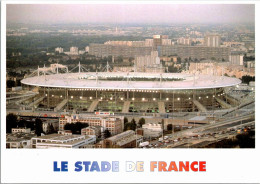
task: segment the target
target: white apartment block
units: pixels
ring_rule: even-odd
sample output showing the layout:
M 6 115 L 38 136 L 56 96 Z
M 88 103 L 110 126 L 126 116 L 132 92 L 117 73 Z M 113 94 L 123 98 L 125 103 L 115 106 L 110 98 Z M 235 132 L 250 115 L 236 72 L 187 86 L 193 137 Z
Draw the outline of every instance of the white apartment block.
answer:
M 7 134 L 6 135 L 6 148 L 9 149 L 28 148 L 31 148 L 31 138 L 36 137 L 37 137 L 37 135 L 33 133 L 15 132 L 17 133 Z
M 82 146 L 89 144 L 94 144 L 96 141 L 96 136 L 74 135 L 76 134 L 72 135 L 54 134 L 50 134 L 48 135 L 32 138 L 31 141 L 32 148 L 41 149 L 61 148 L 79 148 Z
M 243 65 L 243 57 L 245 57 L 241 54 L 231 54 L 230 57 L 230 64 L 233 65 Z
M 220 47 L 221 41 L 220 35 L 206 35 L 204 39 L 204 42 L 206 46 L 211 47 Z
M 55 52 L 62 53 L 63 53 L 63 48 L 59 47 L 57 47 L 56 49 L 55 47 Z
M 23 127 L 22 128 L 20 127 L 18 128 L 12 128 L 12 133 L 19 133 L 17 132 L 26 133 L 31 133 L 31 128 L 27 128 Z

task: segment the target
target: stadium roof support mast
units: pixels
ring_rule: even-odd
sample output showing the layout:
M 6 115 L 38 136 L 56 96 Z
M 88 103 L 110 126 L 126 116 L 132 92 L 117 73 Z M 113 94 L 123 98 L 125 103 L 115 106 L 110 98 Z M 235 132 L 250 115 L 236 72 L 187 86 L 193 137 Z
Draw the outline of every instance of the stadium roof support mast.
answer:
M 96 70 L 96 84 L 98 84 L 98 72 Z
M 107 72 L 109 72 L 109 68 L 110 68 L 107 60 L 106 71 Z
M 221 79 L 223 80 L 224 69 L 222 65 L 222 75 Z
M 81 68 L 80 61 L 78 65 L 79 69 L 78 73 L 80 73 Z
M 46 70 L 45 72 L 46 68 L 44 63 L 44 78 L 46 82 Z

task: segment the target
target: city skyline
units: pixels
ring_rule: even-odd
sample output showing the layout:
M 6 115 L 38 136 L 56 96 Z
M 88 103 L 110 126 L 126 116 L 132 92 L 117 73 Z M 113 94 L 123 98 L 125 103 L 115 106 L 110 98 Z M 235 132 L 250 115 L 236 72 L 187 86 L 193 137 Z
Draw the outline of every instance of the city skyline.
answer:
M 52 5 L 48 4 L 44 5 L 23 5 L 7 5 L 7 23 L 100 23 L 123 24 L 155 24 L 162 23 L 160 24 L 201 23 L 208 23 L 212 24 L 216 23 L 254 23 L 255 11 L 255 6 L 251 4 L 199 4 L 195 5 L 189 4 L 185 5 L 175 4 L 106 4 L 62 5 Z

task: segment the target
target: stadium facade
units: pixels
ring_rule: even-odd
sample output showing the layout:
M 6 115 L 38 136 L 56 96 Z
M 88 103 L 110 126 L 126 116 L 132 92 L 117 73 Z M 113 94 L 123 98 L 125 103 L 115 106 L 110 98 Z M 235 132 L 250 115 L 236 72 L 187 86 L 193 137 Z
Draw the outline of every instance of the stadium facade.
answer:
M 35 76 L 26 78 L 21 81 L 23 87 L 31 91 L 36 89 L 39 92 L 35 101 L 39 100 L 39 107 L 50 109 L 55 111 L 74 110 L 81 112 L 90 112 L 101 111 L 123 113 L 160 113 L 209 111 L 232 107 L 238 104 L 225 93 L 225 89 L 240 84 L 240 79 L 222 76 L 174 73 L 146 73 L 132 72 L 128 73 L 118 72 L 102 72 L 98 73 L 90 72 L 81 72 L 80 67 L 78 73 L 58 73 L 58 66 L 56 74 L 47 75 L 47 72 L 38 72 Z

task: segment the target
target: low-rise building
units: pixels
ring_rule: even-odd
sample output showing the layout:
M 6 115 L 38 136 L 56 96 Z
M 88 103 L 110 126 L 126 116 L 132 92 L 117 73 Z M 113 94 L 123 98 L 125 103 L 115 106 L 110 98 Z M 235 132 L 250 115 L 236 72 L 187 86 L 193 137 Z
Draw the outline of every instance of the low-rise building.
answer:
M 19 128 L 12 128 L 12 134 L 20 132 L 21 133 L 31 133 L 31 128 L 21 127 L 17 127 Z
M 6 135 L 6 147 L 7 149 L 20 148 L 31 148 L 31 139 L 35 137 L 37 137 L 37 135 L 33 133 L 15 132 L 17 133 L 7 134 Z
M 96 137 L 100 137 L 101 133 L 101 126 L 91 126 L 81 129 L 81 135 L 95 135 Z
M 147 124 L 142 125 L 143 131 L 143 136 L 146 138 L 158 137 L 162 135 L 163 129 L 162 130 L 162 125 L 158 123 L 145 123 Z
M 94 144 L 96 141 L 96 136 L 75 135 L 71 135 L 55 134 L 48 134 L 50 135 L 39 136 L 41 137 L 36 137 L 31 139 L 32 148 L 40 149 L 59 148 L 79 148 L 85 145 L 90 144 Z
M 136 133 L 132 130 L 129 130 L 124 132 L 106 139 L 103 142 L 103 147 L 106 148 L 131 148 L 138 147 L 136 146 L 140 144 L 139 143 L 143 141 L 143 136 L 135 134 Z
M 58 131 L 58 134 L 67 135 L 72 135 L 72 131 L 70 130 L 61 130 L 63 131 Z
M 59 124 L 58 120 L 47 120 L 42 122 L 42 127 L 44 132 L 48 133 L 49 130 L 48 130 L 50 127 L 51 125 L 53 127 L 54 131 L 57 131 L 59 126 Z
M 77 115 L 65 116 L 64 117 L 59 119 L 59 130 L 64 130 L 64 127 L 66 123 L 75 123 L 77 122 L 86 123 L 90 126 L 100 126 L 104 128 L 104 129 L 108 129 L 112 136 L 120 133 L 123 131 L 123 117 L 109 116 L 92 116 L 80 114 L 75 114 Z

